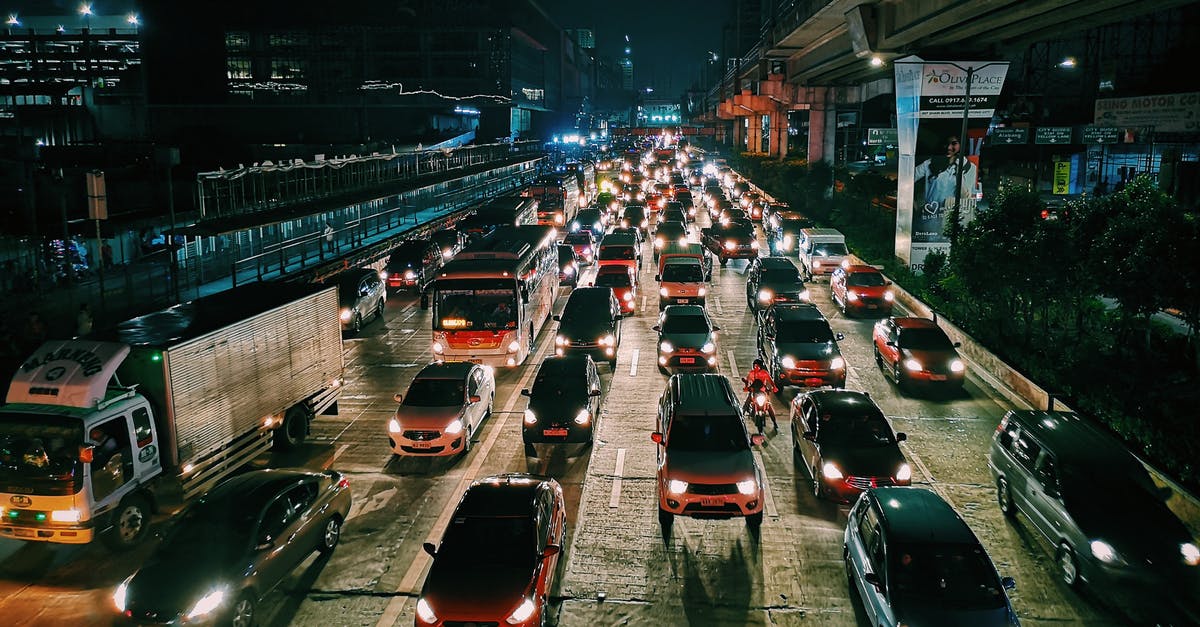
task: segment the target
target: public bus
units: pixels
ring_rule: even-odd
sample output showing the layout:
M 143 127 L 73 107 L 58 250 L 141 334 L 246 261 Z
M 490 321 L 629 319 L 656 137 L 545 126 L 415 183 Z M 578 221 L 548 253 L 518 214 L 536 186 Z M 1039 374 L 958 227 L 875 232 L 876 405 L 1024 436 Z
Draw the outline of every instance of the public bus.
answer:
M 534 352 L 536 335 L 550 316 L 559 285 L 557 257 L 556 228 L 542 225 L 502 226 L 480 241 L 468 246 L 440 270 L 432 289 L 432 350 L 436 359 L 470 361 L 498 367 L 520 365 Z
M 530 197 L 515 195 L 505 195 L 491 200 L 476 209 L 475 213 L 461 220 L 455 227 L 465 231 L 471 241 L 479 240 L 501 226 L 537 225 L 538 201 Z
M 537 223 L 541 225 L 550 225 L 562 227 L 575 217 L 580 207 L 580 192 L 575 174 L 557 174 L 540 177 L 534 181 L 529 190 L 530 196 L 540 202 L 537 212 Z
M 580 197 L 580 206 L 583 207 L 588 205 L 594 197 L 597 191 L 596 184 L 596 168 L 593 162 L 587 160 L 567 162 L 564 166 L 564 171 L 575 175 Z

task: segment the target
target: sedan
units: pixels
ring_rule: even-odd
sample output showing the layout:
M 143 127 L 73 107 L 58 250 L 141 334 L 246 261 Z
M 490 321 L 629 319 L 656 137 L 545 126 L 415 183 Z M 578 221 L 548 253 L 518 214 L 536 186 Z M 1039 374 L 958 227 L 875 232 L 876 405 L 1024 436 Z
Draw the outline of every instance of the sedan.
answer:
M 364 321 L 369 318 L 377 318 L 382 320 L 386 304 L 386 286 L 377 271 L 368 268 L 347 272 L 337 280 L 340 319 L 343 331 L 357 333 L 361 331 Z
M 531 389 L 522 389 L 521 394 L 530 398 L 524 417 L 522 432 L 526 456 L 537 456 L 533 443 L 593 443 L 595 421 L 599 418 L 601 389 L 597 366 L 588 354 L 576 354 L 559 357 L 547 357 L 541 365 Z
M 658 364 L 660 372 L 674 371 L 710 372 L 717 368 L 716 332 L 721 329 L 711 322 L 702 305 L 671 305 L 666 307 L 660 315 L 659 322 L 652 329 L 658 333 L 658 341 L 659 353 Z
M 602 267 L 598 271 L 594 284 L 598 287 L 610 287 L 620 303 L 622 314 L 628 316 L 635 314 L 637 303 L 637 274 L 635 270 L 626 265 L 611 265 Z
M 870 313 L 890 316 L 895 294 L 888 288 L 891 284 L 878 269 L 867 265 L 849 265 L 835 269 L 830 278 L 830 288 L 833 301 L 839 306 L 844 314 Z
M 563 241 L 563 245 L 568 245 L 574 248 L 578 261 L 584 265 L 590 265 L 594 263 L 597 252 L 597 242 L 592 231 L 581 230 L 581 231 L 571 233 L 566 236 Z
M 451 361 L 432 363 L 424 367 L 412 381 L 405 395 L 395 394 L 395 400 L 400 404 L 387 426 L 390 448 L 395 455 L 438 456 L 469 452 L 472 438 L 484 420 L 491 415 L 495 389 L 494 377 L 490 368 L 469 362 Z
M 865 489 L 873 487 L 911 484 L 912 471 L 899 448 L 899 443 L 906 440 L 905 433 L 894 433 L 880 409 L 867 394 L 855 391 L 823 389 L 798 395 L 791 404 L 791 424 L 793 447 L 798 464 L 803 464 L 809 471 L 816 496 L 846 502 L 853 500 Z
M 659 254 L 667 244 L 674 243 L 679 243 L 685 245 L 688 243 L 688 233 L 687 228 L 682 222 L 660 221 L 654 233 L 653 245 L 654 251 L 654 258 L 657 260 Z
M 423 549 L 434 558 L 415 607 L 415 626 L 422 627 L 449 625 L 477 625 L 536 626 L 545 624 L 548 599 L 558 574 L 559 559 L 566 539 L 566 508 L 562 488 L 554 479 L 524 474 L 507 474 L 480 479 L 470 485 L 457 505 L 439 545 L 425 542 Z
M 965 364 L 956 351 L 960 344 L 952 341 L 933 319 L 906 317 L 892 317 L 877 322 L 873 332 L 874 354 L 877 365 L 893 378 L 901 389 L 916 384 L 961 388 L 965 378 Z
M 608 215 L 607 210 L 603 210 L 596 208 L 586 208 L 581 210 L 571 222 L 570 229 L 572 233 L 583 231 L 587 231 L 598 237 L 602 235 L 608 222 Z
M 215 623 L 247 626 L 254 624 L 256 608 L 261 599 L 315 550 L 327 555 L 335 549 L 351 505 L 349 482 L 337 471 L 256 470 L 230 478 L 191 504 L 141 568 L 117 587 L 112 599 L 123 619 L 138 623 L 171 624 Z

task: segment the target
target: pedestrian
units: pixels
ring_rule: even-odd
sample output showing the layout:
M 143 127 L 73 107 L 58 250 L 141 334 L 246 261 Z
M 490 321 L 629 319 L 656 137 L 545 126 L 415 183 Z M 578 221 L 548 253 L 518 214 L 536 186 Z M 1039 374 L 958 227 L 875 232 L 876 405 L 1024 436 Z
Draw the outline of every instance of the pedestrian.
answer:
M 330 253 L 335 252 L 335 232 L 330 222 L 327 221 L 324 231 L 324 239 Z
M 102 245 L 101 250 L 102 269 L 110 269 L 113 265 L 113 250 L 109 241 L 105 240 Z
M 81 304 L 77 319 L 76 337 L 84 337 L 91 333 L 94 324 L 94 320 L 88 304 Z

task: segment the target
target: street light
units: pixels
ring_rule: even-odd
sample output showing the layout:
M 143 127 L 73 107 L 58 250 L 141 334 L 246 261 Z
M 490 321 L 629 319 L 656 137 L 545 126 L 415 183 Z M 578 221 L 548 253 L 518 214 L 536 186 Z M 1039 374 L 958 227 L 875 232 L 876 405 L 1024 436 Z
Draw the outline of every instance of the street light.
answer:
M 91 4 L 84 3 L 80 5 L 79 12 L 81 16 L 89 17 L 89 16 L 93 15 L 92 6 Z
M 136 13 L 130 13 L 126 19 L 127 23 L 131 25 L 136 26 L 140 25 L 140 20 Z
M 6 21 L 6 25 L 11 26 L 20 26 L 20 22 L 18 18 L 15 14 L 10 14 Z

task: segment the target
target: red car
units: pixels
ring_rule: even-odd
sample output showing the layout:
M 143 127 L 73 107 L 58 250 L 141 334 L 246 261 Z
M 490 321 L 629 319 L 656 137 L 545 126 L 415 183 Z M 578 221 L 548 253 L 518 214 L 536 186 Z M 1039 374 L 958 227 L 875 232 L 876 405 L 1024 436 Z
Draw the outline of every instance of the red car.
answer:
M 629 266 L 623 265 L 608 265 L 599 268 L 594 285 L 598 287 L 610 287 L 620 303 L 622 315 L 633 315 L 636 309 L 637 285 L 637 272 Z
M 565 542 L 566 516 L 562 488 L 554 479 L 514 473 L 484 478 L 473 482 L 459 502 L 438 547 L 428 542 L 422 548 L 434 558 L 416 606 L 415 626 L 471 625 L 543 626 L 548 598 L 557 575 L 557 566 Z
M 597 245 L 596 240 L 592 233 L 588 231 L 579 231 L 566 235 L 562 244 L 573 246 L 579 261 L 582 265 L 590 265 L 594 263 L 597 252 Z
M 903 388 L 912 384 L 922 384 L 960 388 L 965 378 L 966 367 L 956 350 L 961 344 L 952 341 L 933 319 L 908 317 L 891 317 L 879 321 L 874 327 L 873 338 L 876 363 Z
M 894 294 L 889 288 L 891 283 L 885 279 L 881 272 L 872 266 L 864 265 L 851 265 L 837 268 L 830 277 L 830 288 L 833 301 L 839 306 L 844 314 L 859 313 L 879 313 L 885 316 L 891 316 Z

